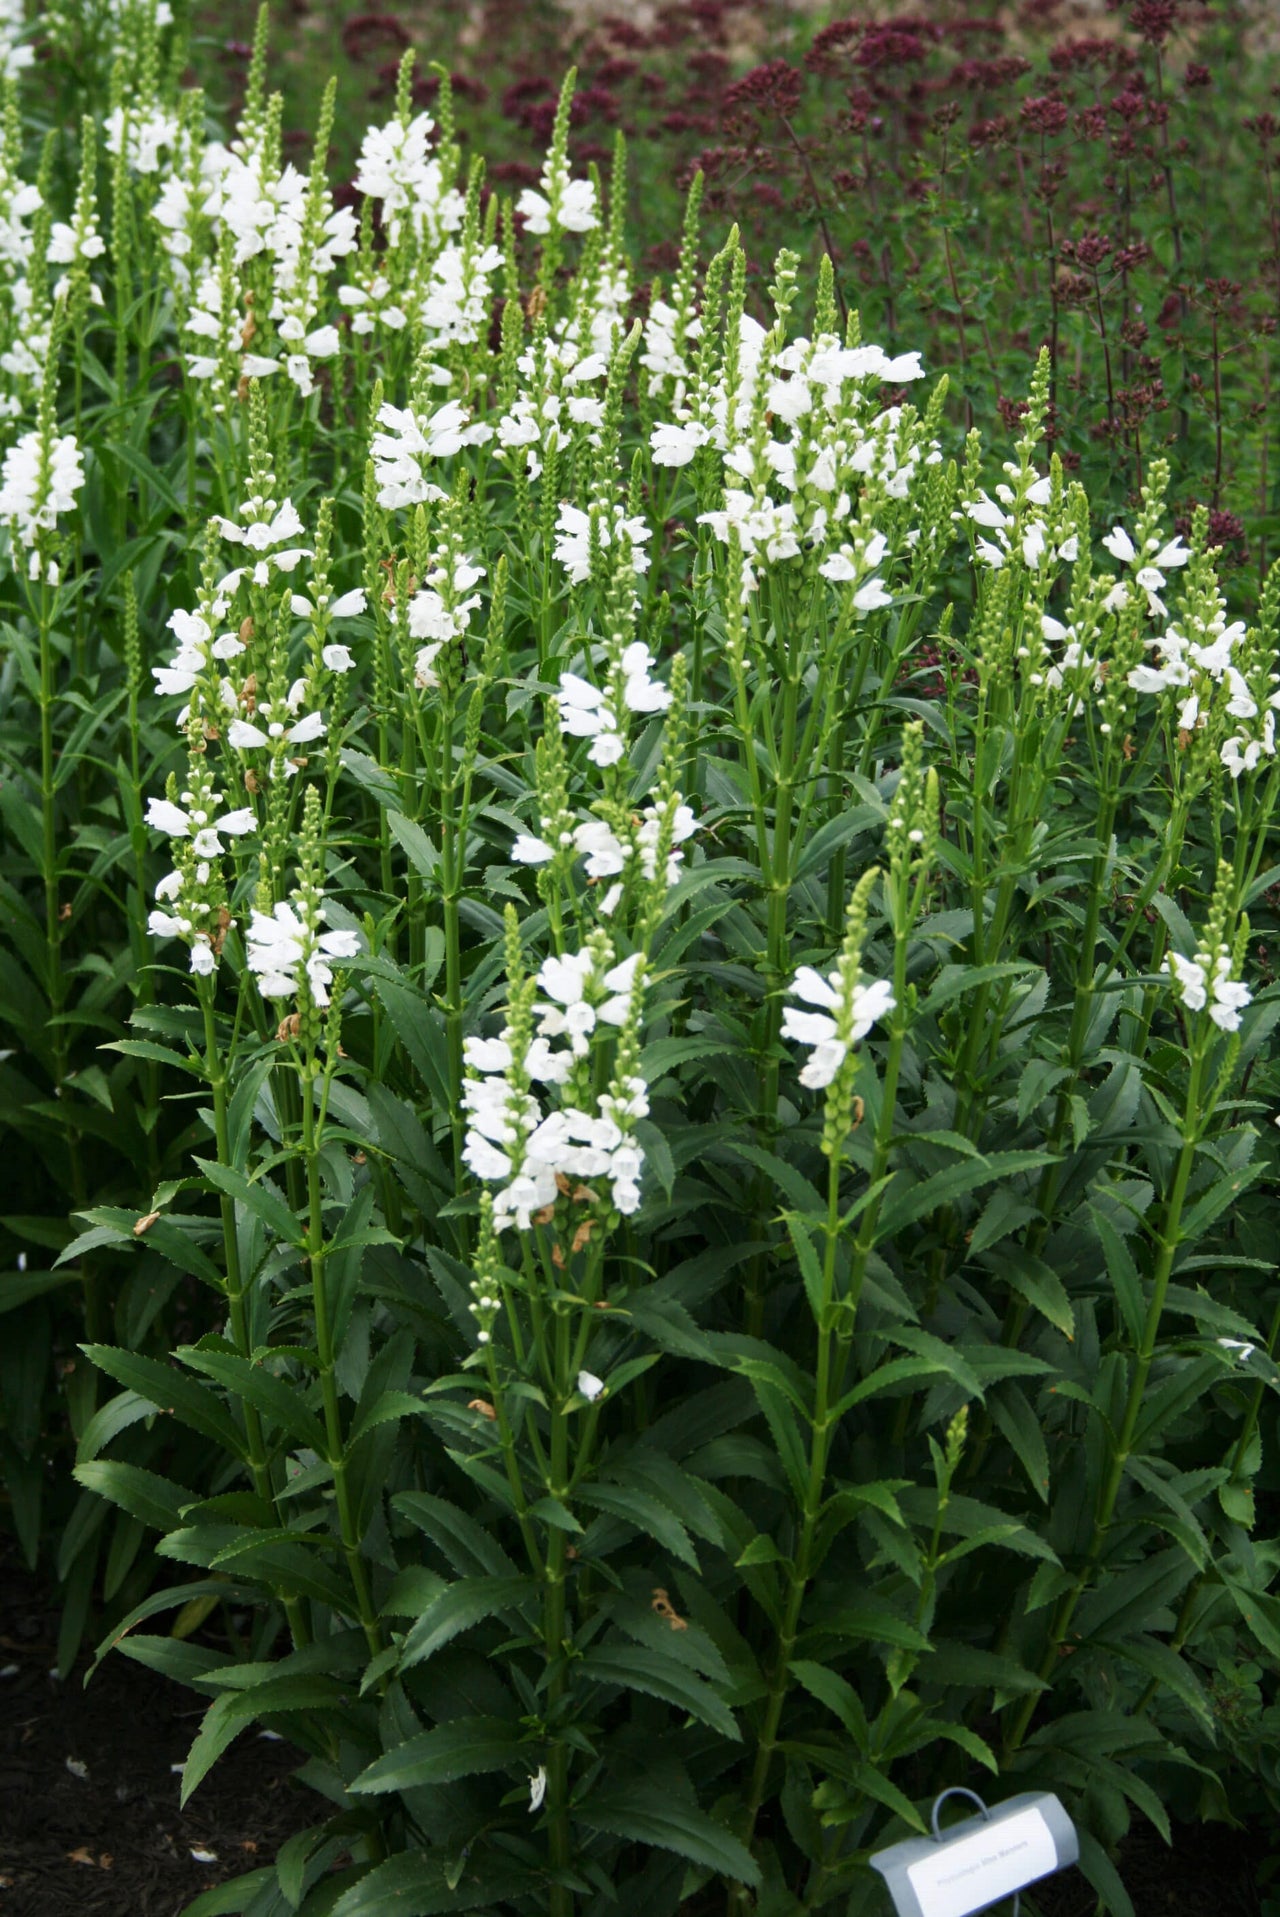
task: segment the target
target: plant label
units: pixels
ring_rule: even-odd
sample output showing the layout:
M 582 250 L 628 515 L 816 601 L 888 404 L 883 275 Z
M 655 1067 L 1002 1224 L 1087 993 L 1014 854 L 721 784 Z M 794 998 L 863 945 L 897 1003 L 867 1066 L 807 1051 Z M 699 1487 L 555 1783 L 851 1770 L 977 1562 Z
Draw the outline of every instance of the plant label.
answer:
M 1079 1849 L 1073 1824 L 1058 1799 L 1050 1793 L 1024 1793 L 984 1815 L 968 1818 L 950 1827 L 939 1837 L 910 1838 L 873 1856 L 870 1862 L 883 1876 L 899 1917 L 967 1917 L 990 1908 L 1024 1887 L 1076 1861 Z

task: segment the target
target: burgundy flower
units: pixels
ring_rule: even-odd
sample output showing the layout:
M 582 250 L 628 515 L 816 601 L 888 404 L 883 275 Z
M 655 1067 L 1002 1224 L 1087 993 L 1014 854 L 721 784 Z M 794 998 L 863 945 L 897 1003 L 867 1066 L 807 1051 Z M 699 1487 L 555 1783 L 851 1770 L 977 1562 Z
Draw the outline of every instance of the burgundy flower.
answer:
M 647 34 L 625 18 L 611 14 L 602 17 L 598 23 L 600 34 L 615 46 L 638 52 L 648 47 L 649 41 Z
M 1208 538 L 1210 546 L 1222 548 L 1222 561 L 1229 564 L 1242 564 L 1248 561 L 1247 532 L 1244 523 L 1236 514 L 1210 507 L 1208 518 Z M 1193 501 L 1174 517 L 1175 531 L 1185 538 L 1190 538 L 1197 503 Z
M 851 19 L 845 19 L 834 22 L 819 30 L 805 55 L 805 64 L 811 71 L 831 77 L 839 75 L 843 70 L 851 49 L 866 30 L 865 23 Z
M 1178 291 L 1172 291 L 1166 297 L 1156 318 L 1156 325 L 1167 333 L 1176 328 L 1180 323 L 1182 312 L 1182 299 Z
M 1007 144 L 1012 128 L 1012 123 L 1007 116 L 1002 115 L 988 119 L 975 121 L 969 129 L 968 138 L 969 144 L 976 149 L 1002 146 Z
M 898 21 L 879 24 L 868 29 L 855 55 L 855 63 L 863 68 L 876 71 L 923 62 L 928 55 L 925 40 L 917 29 L 923 23 Z
M 1130 25 L 1147 43 L 1159 48 L 1164 45 L 1176 25 L 1177 11 L 1177 0 L 1135 0 L 1130 16 Z
M 1030 97 L 1023 101 L 1020 109 L 1022 117 L 1036 130 L 1046 134 L 1055 134 L 1062 131 L 1069 119 L 1068 109 L 1061 99 L 1052 95 Z
M 1114 63 L 1118 45 L 1117 41 L 1096 37 L 1084 37 L 1060 42 L 1049 51 L 1049 64 L 1056 72 L 1067 72 L 1109 67 Z
M 791 118 L 799 105 L 803 83 L 803 73 L 785 60 L 776 60 L 754 68 L 725 92 L 722 105 L 726 125 L 737 128 L 753 118 Z
M 401 21 L 392 14 L 380 13 L 365 13 L 350 16 L 344 23 L 341 32 L 343 49 L 348 59 L 359 62 L 375 51 L 388 47 L 403 50 L 411 44 L 411 37 Z

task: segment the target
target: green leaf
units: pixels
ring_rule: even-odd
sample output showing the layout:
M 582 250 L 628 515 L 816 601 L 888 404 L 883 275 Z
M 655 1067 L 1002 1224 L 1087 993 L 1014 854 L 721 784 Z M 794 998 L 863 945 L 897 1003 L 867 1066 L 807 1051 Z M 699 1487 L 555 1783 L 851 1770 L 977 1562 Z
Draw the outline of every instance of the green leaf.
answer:
M 1109 1917 L 1135 1917 L 1134 1906 L 1115 1867 L 1098 1841 L 1086 1827 L 1078 1829 L 1079 1849 L 1079 1867 L 1100 1900 Z
M 1075 1313 L 1060 1276 L 1045 1260 L 1019 1246 L 1008 1251 L 990 1250 L 983 1255 L 982 1264 L 1011 1289 L 1028 1302 L 1069 1339 L 1075 1337 Z
M 807 1659 L 792 1659 L 787 1669 L 807 1691 L 836 1716 L 840 1723 L 853 1739 L 860 1753 L 866 1756 L 870 1742 L 870 1730 L 860 1698 L 846 1679 L 835 1672 Z
M 328 1440 L 320 1420 L 309 1408 L 300 1382 L 275 1375 L 262 1364 L 253 1364 L 237 1354 L 200 1347 L 179 1347 L 178 1354 L 186 1364 L 204 1373 L 237 1397 L 253 1405 L 278 1428 L 289 1433 L 303 1446 L 315 1451 L 322 1457 L 328 1456 Z
M 1245 1624 L 1259 1645 L 1273 1658 L 1280 1659 L 1280 1601 L 1273 1594 L 1256 1590 L 1231 1577 L 1224 1576 L 1223 1582 Z
M 963 1160 L 946 1167 L 923 1180 L 909 1182 L 910 1175 L 900 1171 L 889 1190 L 877 1220 L 876 1243 L 884 1243 L 897 1237 L 910 1225 L 988 1183 L 1040 1169 L 1057 1161 L 1057 1155 L 1047 1151 L 996 1151 L 979 1160 Z
M 214 1700 L 207 1710 L 188 1754 L 182 1775 L 180 1802 L 183 1807 L 217 1760 L 248 1725 L 243 1713 L 232 1715 L 232 1707 L 237 1701 L 234 1695 L 223 1695 Z
M 582 1503 L 591 1506 L 652 1537 L 681 1562 L 697 1571 L 698 1559 L 688 1532 L 668 1503 L 648 1488 L 634 1483 L 616 1484 L 596 1480 L 583 1486 L 578 1495 Z
M 722 1737 L 734 1742 L 741 1742 L 741 1734 L 730 1710 L 713 1688 L 677 1658 L 643 1646 L 604 1643 L 588 1650 L 574 1668 L 583 1678 L 604 1685 L 613 1685 L 658 1697 L 715 1729 Z
M 293 1674 L 260 1679 L 250 1688 L 224 1692 L 208 1709 L 184 1765 L 180 1803 L 184 1806 L 220 1755 L 250 1722 L 273 1715 L 313 1709 L 331 1719 L 342 1700 L 342 1690 L 334 1680 L 321 1675 Z
M 400 1659 L 400 1669 L 404 1670 L 424 1662 L 455 1637 L 475 1624 L 507 1609 L 517 1609 L 536 1597 L 538 1588 L 532 1579 L 525 1577 L 503 1578 L 483 1577 L 457 1581 L 441 1590 L 417 1619 L 406 1636 Z
M 280 1241 L 301 1248 L 305 1245 L 306 1235 L 304 1227 L 280 1197 L 260 1180 L 251 1180 L 239 1171 L 215 1161 L 197 1158 L 193 1161 L 213 1186 L 244 1206 L 261 1220 L 273 1236 Z
M 172 1637 L 133 1633 L 121 1641 L 118 1647 L 120 1654 L 198 1692 L 208 1699 L 219 1694 L 217 1682 L 218 1667 L 229 1660 L 230 1653 L 212 1651 L 208 1647 Z
M 1131 1252 L 1109 1216 L 1097 1207 L 1090 1206 L 1090 1216 L 1103 1248 L 1108 1274 L 1129 1340 L 1136 1349 L 1141 1345 L 1145 1328 L 1146 1306 L 1142 1282 Z
M 386 816 L 389 829 L 414 869 L 425 878 L 434 879 L 440 863 L 440 856 L 427 834 L 420 826 L 395 809 L 388 809 Z
M 1012 1381 L 1005 1381 L 988 1393 L 987 1404 L 991 1418 L 1017 1456 L 1037 1497 L 1043 1502 L 1048 1503 L 1050 1484 L 1050 1468 L 1048 1452 L 1041 1423 L 1022 1389 Z
M 680 1801 L 667 1792 L 639 1781 L 592 1793 L 580 1807 L 577 1816 L 587 1828 L 639 1844 L 669 1850 L 733 1882 L 755 1887 L 761 1883 L 760 1869 L 739 1839 L 693 1804 Z
M 275 1884 L 275 1866 L 264 1866 L 219 1885 L 203 1893 L 184 1907 L 180 1917 L 241 1917 L 261 1894 Z
M 82 1347 L 87 1357 L 99 1369 L 164 1412 L 174 1416 L 240 1459 L 247 1455 L 245 1437 L 216 1396 L 194 1380 L 166 1363 L 106 1346 L 88 1345 Z
M 374 1761 L 348 1787 L 357 1794 L 373 1794 L 443 1783 L 501 1769 L 533 1768 L 522 1753 L 520 1726 L 511 1720 L 493 1717 L 472 1717 L 453 1720 L 409 1739 Z
M 469 1854 L 453 1882 L 454 1868 L 447 1859 L 415 1849 L 398 1854 L 375 1866 L 340 1895 L 329 1917 L 443 1917 L 447 1914 L 507 1906 L 527 1893 L 530 1879 L 529 1864 L 484 1854 L 474 1859 Z
M 99 1458 L 76 1466 L 72 1474 L 81 1485 L 116 1504 L 153 1529 L 164 1533 L 177 1528 L 182 1523 L 181 1512 L 192 1500 L 192 1492 L 168 1479 L 126 1462 Z
M 79 1278 L 79 1272 L 67 1269 L 0 1272 L 0 1315 L 14 1310 L 45 1294 Z
M 395 1510 L 429 1537 L 460 1576 L 518 1576 L 517 1567 L 493 1538 L 488 1529 L 444 1499 L 426 1492 L 406 1492 L 395 1495 L 391 1501 Z

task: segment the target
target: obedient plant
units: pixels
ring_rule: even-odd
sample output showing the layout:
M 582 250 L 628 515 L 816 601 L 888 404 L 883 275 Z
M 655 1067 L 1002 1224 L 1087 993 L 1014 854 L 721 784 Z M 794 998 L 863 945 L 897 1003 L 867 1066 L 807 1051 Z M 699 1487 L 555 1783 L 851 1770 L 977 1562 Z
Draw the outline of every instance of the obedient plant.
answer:
M 633 321 L 618 154 L 612 196 L 573 163 L 567 82 L 539 182 L 513 202 L 461 170 L 447 82 L 427 115 L 403 61 L 393 117 L 361 144 L 358 215 L 333 197 L 327 95 L 308 173 L 284 161 L 261 32 L 238 126 L 216 141 L 151 10 L 123 17 L 145 84 L 111 80 L 108 150 L 30 182 L 12 93 L 3 174 L 14 247 L 3 323 L 36 357 L 5 366 L 5 1099 L 43 1211 L 4 1218 L 23 1263 L 4 1279 L 3 1468 L 20 1536 L 35 1555 L 46 1457 L 73 1461 L 79 1500 L 63 1497 L 64 1663 L 99 1610 L 103 1644 L 187 1683 L 207 1704 L 182 1780 L 187 1796 L 254 1722 L 296 1743 L 317 1817 L 276 1859 L 190 1906 L 201 1914 L 871 1910 L 869 1857 L 958 1779 L 1060 1791 L 1081 1823 L 1083 1867 L 1112 1912 L 1132 1909 L 1108 1855 L 1130 1820 L 1226 1803 L 1216 1684 L 1240 1652 L 1280 1660 L 1274 1545 L 1261 1524 L 1280 1305 L 1264 1196 L 1274 1172 L 1271 937 L 1280 571 L 1248 612 L 1225 599 L 1206 511 L 1175 533 L 1159 458 L 1123 517 L 1098 513 L 1046 443 L 1052 366 L 1030 363 L 1016 444 L 954 437 L 941 369 L 863 338 L 827 263 L 812 277 L 784 250 L 757 304 L 737 230 L 706 259 L 694 185 L 673 284 Z

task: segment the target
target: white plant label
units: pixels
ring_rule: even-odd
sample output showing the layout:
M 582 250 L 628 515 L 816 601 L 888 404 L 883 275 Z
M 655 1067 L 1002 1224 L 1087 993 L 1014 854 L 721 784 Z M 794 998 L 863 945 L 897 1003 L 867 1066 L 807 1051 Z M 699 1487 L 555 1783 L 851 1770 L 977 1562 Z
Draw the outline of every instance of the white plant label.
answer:
M 1004 1820 L 996 1819 L 971 1835 L 952 1843 L 939 1845 L 937 1855 L 922 1858 L 909 1865 L 906 1875 L 926 1917 L 967 1917 L 1058 1868 L 1055 1841 L 1039 1808 L 1030 1808 Z

